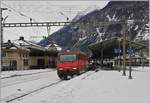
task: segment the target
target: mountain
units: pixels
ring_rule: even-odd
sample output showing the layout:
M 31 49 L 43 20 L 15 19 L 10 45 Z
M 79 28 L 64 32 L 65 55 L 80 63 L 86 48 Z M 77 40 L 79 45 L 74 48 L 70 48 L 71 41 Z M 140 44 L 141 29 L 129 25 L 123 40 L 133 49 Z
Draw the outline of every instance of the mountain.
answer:
M 128 31 L 130 29 L 131 33 L 132 34 L 127 36 L 131 37 L 131 39 L 135 41 L 144 40 L 148 40 L 148 33 L 149 33 L 147 28 L 149 28 L 148 21 L 149 23 L 149 1 L 110 1 L 105 7 L 99 10 L 98 9 L 91 12 L 83 16 L 76 16 L 73 20 L 74 22 L 69 25 L 64 27 L 51 35 L 45 39 L 41 40 L 39 44 L 45 46 L 49 44 L 49 41 L 54 40 L 56 44 L 57 44 L 63 48 L 64 49 L 70 48 L 75 49 L 79 49 L 84 52 L 89 52 L 87 45 L 99 41 L 100 37 L 100 33 L 103 33 L 103 39 L 109 39 L 113 37 L 120 37 L 122 36 L 121 32 L 123 27 L 122 26 L 121 24 L 113 24 L 105 26 L 100 26 L 100 22 L 105 22 L 109 23 L 111 21 L 121 21 L 125 20 L 125 21 L 129 20 L 133 20 L 133 21 L 137 20 L 142 22 L 134 22 L 134 24 L 127 27 Z

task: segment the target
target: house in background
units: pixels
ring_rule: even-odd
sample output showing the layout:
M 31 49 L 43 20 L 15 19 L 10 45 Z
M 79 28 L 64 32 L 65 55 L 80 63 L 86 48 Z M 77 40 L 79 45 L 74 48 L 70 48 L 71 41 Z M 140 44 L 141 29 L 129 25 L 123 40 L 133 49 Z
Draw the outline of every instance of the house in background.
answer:
M 41 46 L 31 42 L 24 39 L 24 37 L 20 37 L 18 40 L 12 41 L 15 42 L 17 44 L 21 44 L 23 48 L 24 47 L 30 49 L 29 58 L 29 63 L 30 69 L 38 69 L 51 68 L 55 67 L 55 65 L 57 54 L 58 53 L 57 49 L 54 48 L 54 46 L 52 46 L 48 48 Z
M 3 69 L 1 70 L 18 70 L 35 69 L 40 69 L 51 68 L 55 68 L 56 66 L 56 60 L 58 52 L 57 47 L 57 45 L 53 44 L 53 43 L 47 46 L 49 47 L 44 47 L 28 41 L 23 38 L 25 37 L 20 37 L 19 39 L 12 41 L 8 40 L 8 42 L 4 43 L 3 46 L 3 54 L 2 63 Z
M 21 44 L 21 46 L 29 49 L 30 50 L 29 57 L 29 68 L 32 69 L 42 69 L 46 68 L 46 64 L 47 66 L 46 61 L 47 60 L 46 57 L 45 53 L 46 49 L 43 47 L 34 43 L 28 41 L 23 38 L 25 37 L 20 37 L 19 39 L 12 41 L 17 44 Z
M 2 53 L 2 68 L 3 72 L 5 70 L 25 70 L 29 69 L 29 56 L 30 50 L 24 47 L 22 47 L 22 46 L 15 43 L 12 43 L 9 39 L 8 42 L 7 42 L 3 44 Z

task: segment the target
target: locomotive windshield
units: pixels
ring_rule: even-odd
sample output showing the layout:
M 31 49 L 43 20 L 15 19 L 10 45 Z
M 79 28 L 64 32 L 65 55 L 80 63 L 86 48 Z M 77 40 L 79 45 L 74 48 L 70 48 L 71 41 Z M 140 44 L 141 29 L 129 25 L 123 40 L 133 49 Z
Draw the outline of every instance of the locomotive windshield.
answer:
M 60 55 L 59 57 L 59 61 L 65 61 L 70 62 L 68 61 L 72 62 L 70 61 L 76 61 L 77 59 L 77 55 L 73 54 L 69 54 L 67 55 Z

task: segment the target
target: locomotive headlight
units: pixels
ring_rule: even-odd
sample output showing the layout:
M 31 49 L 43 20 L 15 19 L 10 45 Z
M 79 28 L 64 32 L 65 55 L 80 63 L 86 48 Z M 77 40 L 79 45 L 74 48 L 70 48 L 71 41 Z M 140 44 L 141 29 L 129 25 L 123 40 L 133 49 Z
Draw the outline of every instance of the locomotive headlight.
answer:
M 59 70 L 63 70 L 63 68 L 59 68 Z
M 78 68 L 73 68 L 75 70 Z

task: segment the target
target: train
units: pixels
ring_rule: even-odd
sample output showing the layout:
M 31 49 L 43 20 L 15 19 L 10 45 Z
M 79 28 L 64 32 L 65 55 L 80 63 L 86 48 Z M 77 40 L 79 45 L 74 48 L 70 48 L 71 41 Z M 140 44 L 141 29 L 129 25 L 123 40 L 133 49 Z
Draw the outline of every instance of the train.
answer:
M 68 79 L 68 76 L 73 77 L 75 75 L 79 75 L 87 70 L 88 66 L 88 57 L 85 53 L 81 52 L 62 52 L 58 53 L 57 66 L 57 73 L 60 79 L 64 80 Z

